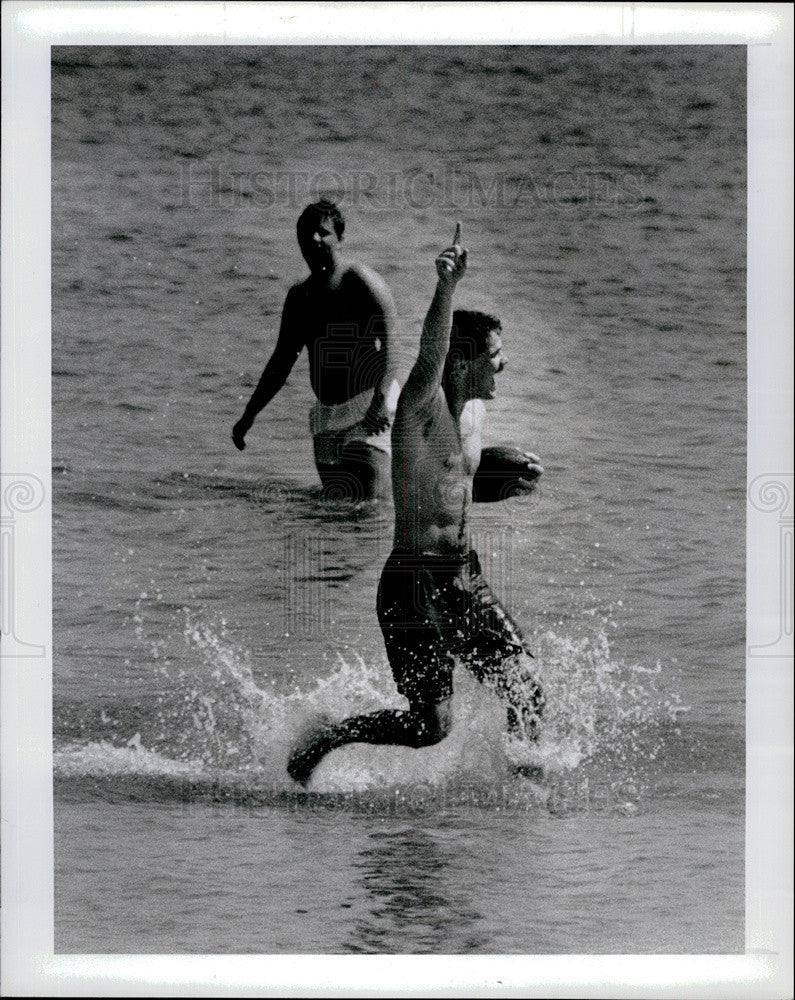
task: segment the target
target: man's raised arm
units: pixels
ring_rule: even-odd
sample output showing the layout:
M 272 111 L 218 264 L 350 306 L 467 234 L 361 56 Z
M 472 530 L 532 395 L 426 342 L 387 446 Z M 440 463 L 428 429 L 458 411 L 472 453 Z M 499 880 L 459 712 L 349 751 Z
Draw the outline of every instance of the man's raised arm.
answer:
M 242 451 L 245 447 L 245 436 L 257 415 L 283 387 L 303 347 L 300 330 L 295 317 L 294 295 L 295 290 L 291 289 L 287 295 L 283 309 L 280 328 L 276 346 L 244 411 L 243 415 L 233 428 L 232 439 L 236 447 Z
M 441 383 L 445 361 L 449 349 L 452 320 L 452 305 L 455 286 L 466 271 L 467 251 L 460 246 L 461 224 L 457 223 L 452 247 L 442 252 L 436 260 L 438 279 L 435 293 L 425 320 L 421 336 L 418 357 L 404 387 L 404 400 L 406 406 L 413 408 L 422 406 L 434 396 Z

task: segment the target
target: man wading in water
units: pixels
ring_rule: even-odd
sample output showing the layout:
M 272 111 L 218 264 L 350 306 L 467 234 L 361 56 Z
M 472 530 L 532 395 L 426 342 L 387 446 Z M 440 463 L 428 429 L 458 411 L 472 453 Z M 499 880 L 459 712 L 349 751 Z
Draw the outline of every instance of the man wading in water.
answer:
M 245 449 L 245 437 L 257 415 L 283 387 L 304 345 L 308 350 L 311 384 L 318 401 L 309 413 L 316 466 L 326 494 L 338 499 L 369 499 L 389 496 L 390 430 L 400 388 L 394 344 L 395 307 L 386 283 L 371 269 L 344 261 L 339 250 L 346 223 L 334 202 L 322 200 L 307 207 L 297 221 L 298 244 L 310 270 L 310 276 L 290 289 L 285 300 L 277 344 L 242 416 L 231 431 L 237 449 Z
M 392 475 L 395 510 L 394 548 L 382 572 L 377 599 L 379 621 L 398 690 L 409 700 L 409 710 L 384 710 L 354 717 L 318 730 L 292 753 L 287 766 L 290 776 L 304 785 L 323 756 L 348 743 L 399 744 L 417 748 L 439 743 L 450 731 L 453 668 L 457 657 L 482 681 L 490 685 L 507 701 L 509 732 L 533 739 L 545 699 L 531 669 L 530 656 L 519 629 L 499 603 L 482 576 L 478 557 L 468 544 L 467 514 L 480 461 L 485 401 L 495 396 L 495 375 L 505 367 L 498 320 L 482 313 L 452 310 L 453 292 L 466 270 L 467 251 L 460 246 L 460 223 L 452 246 L 436 259 L 438 283 L 421 335 L 419 355 L 399 399 L 392 437 L 393 449 Z M 535 456 L 520 452 L 507 471 L 519 489 L 530 491 L 542 471 Z

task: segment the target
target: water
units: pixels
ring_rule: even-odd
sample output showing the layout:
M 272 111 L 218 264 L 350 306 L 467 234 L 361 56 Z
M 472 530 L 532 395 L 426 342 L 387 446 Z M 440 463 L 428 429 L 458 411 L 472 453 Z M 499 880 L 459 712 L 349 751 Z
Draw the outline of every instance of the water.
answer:
M 57 952 L 263 952 L 404 953 L 729 952 L 742 950 L 744 905 L 745 49 L 739 48 L 54 48 L 53 53 L 53 378 Z M 374 612 L 377 579 L 391 543 L 392 511 L 320 501 L 306 425 L 311 396 L 304 359 L 236 452 L 229 435 L 270 353 L 286 288 L 304 272 L 293 234 L 296 215 L 319 190 L 343 201 L 350 255 L 373 265 L 393 287 L 406 355 L 412 356 L 434 283 L 433 257 L 461 218 L 472 261 L 458 303 L 500 314 L 509 363 L 489 412 L 488 440 L 537 450 L 546 469 L 537 495 L 475 509 L 472 522 L 487 577 L 526 630 L 551 707 L 536 757 L 546 776 L 535 782 L 513 776 L 500 705 L 467 675 L 457 672 L 453 734 L 425 751 L 350 746 L 327 758 L 306 794 L 283 771 L 289 747 L 313 717 L 398 705 Z

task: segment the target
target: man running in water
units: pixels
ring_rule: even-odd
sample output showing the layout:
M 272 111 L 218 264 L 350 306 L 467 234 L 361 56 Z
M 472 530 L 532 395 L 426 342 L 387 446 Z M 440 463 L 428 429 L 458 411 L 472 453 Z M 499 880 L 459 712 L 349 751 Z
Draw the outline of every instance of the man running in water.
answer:
M 399 398 L 393 433 L 392 477 L 395 508 L 394 548 L 383 570 L 378 590 L 377 609 L 388 657 L 399 690 L 409 701 L 409 710 L 384 710 L 354 717 L 316 731 L 288 760 L 288 773 L 304 785 L 324 755 L 348 743 L 399 744 L 417 748 L 439 743 L 450 731 L 453 668 L 457 657 L 481 680 L 494 688 L 507 702 L 509 731 L 533 738 L 545 699 L 531 669 L 531 657 L 519 629 L 499 603 L 482 576 L 478 557 L 468 544 L 467 515 L 480 458 L 486 400 L 495 397 L 495 376 L 504 366 L 499 320 L 481 313 L 452 310 L 454 288 L 466 271 L 467 251 L 461 248 L 458 224 L 453 245 L 436 259 L 438 283 L 421 335 L 419 355 Z M 542 471 L 533 456 L 527 456 L 518 485 L 529 491 Z
M 326 493 L 337 498 L 362 499 L 389 496 L 390 430 L 399 393 L 398 364 L 394 342 L 395 307 L 386 283 L 371 269 L 345 261 L 339 252 L 346 223 L 334 202 L 322 200 L 307 207 L 296 222 L 298 243 L 311 275 L 290 289 L 285 300 L 277 343 L 250 400 L 232 432 L 233 442 L 240 451 L 256 416 L 283 387 L 304 345 L 308 351 L 311 384 L 318 401 L 309 413 L 316 465 Z

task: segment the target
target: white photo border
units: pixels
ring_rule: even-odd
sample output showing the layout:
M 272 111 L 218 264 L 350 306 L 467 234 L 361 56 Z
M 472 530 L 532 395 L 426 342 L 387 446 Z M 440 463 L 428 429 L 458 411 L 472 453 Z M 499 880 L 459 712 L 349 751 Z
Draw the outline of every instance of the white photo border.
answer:
M 789 996 L 792 988 L 792 614 L 785 559 L 792 558 L 793 431 L 792 426 L 792 196 L 793 14 L 788 4 L 501 3 L 498 10 L 486 3 L 323 3 L 59 2 L 7 2 L 2 6 L 2 286 L 0 459 L 2 463 L 3 536 L 2 679 L 2 974 L 4 995 L 268 996 L 273 995 L 444 995 L 775 998 Z M 321 956 L 223 956 L 53 955 L 52 650 L 50 294 L 50 46 L 77 44 L 258 44 L 748 44 L 748 356 L 746 953 L 734 956 Z M 9 613 L 11 571 L 17 600 Z

